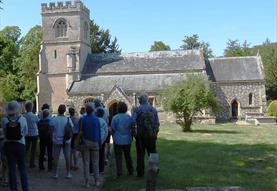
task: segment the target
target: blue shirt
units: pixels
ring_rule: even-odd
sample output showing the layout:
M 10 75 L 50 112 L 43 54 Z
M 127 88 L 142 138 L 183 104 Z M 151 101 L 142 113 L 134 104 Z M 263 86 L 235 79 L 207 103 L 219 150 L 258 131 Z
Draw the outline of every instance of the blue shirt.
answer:
M 17 142 L 25 145 L 25 137 L 27 134 L 28 129 L 27 124 L 26 118 L 21 115 L 20 116 L 13 118 L 9 120 L 14 121 L 16 121 L 18 117 L 19 117 L 18 122 L 20 122 L 21 129 L 21 133 L 22 137 L 21 139 L 17 141 L 15 140 L 5 140 L 8 142 Z M 3 119 L 1 123 L 3 124 L 1 125 L 4 129 L 4 133 L 6 130 L 5 131 L 6 127 L 6 126 L 9 121 L 7 117 L 3 118 Z
M 98 117 L 100 124 L 101 138 L 101 144 L 103 144 L 106 139 L 108 135 L 108 127 L 106 121 L 102 118 L 100 118 Z
M 27 121 L 28 131 L 28 135 L 26 136 L 38 136 L 38 128 L 37 124 L 39 120 L 39 119 L 35 114 L 31 112 L 26 112 L 28 113 L 24 113 L 23 115 L 26 119 Z
M 132 140 L 131 132 L 132 120 L 132 119 L 128 114 L 124 113 L 119 113 L 113 117 L 111 125 L 112 130 L 113 142 L 114 140 L 115 144 L 122 145 L 126 145 L 131 144 Z
M 97 143 L 101 144 L 101 139 L 100 124 L 99 119 L 94 115 L 90 114 L 82 117 L 82 126 L 83 136 L 85 140 L 93 141 L 94 142 L 99 142 Z
M 63 144 L 63 142 L 65 131 L 65 127 L 67 123 L 68 119 L 66 116 L 62 115 L 58 115 L 57 117 L 53 118 L 52 122 L 53 126 L 53 136 L 52 141 L 53 139 L 53 144 Z M 71 143 L 71 139 L 65 142 L 67 143 Z M 73 125 L 70 119 L 69 120 L 69 121 L 71 124 L 72 127 Z

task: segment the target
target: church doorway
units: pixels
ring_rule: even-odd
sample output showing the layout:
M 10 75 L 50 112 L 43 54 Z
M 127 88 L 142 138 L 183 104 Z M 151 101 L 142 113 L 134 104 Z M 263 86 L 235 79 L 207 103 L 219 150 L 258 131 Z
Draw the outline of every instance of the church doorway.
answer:
M 231 109 L 232 114 L 232 118 L 235 119 L 239 118 L 238 117 L 238 115 L 239 103 L 236 101 L 238 100 L 233 100 L 232 105 L 231 103 L 231 107 L 232 111 Z
M 109 107 L 109 123 L 110 125 L 113 117 L 113 116 L 117 114 L 117 108 L 118 102 L 116 102 L 112 103 Z

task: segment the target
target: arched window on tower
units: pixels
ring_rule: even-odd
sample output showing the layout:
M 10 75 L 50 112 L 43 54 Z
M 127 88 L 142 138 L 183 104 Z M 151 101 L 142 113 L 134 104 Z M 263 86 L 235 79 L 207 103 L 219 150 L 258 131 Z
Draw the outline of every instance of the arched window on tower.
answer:
M 66 37 L 67 35 L 67 24 L 65 20 L 64 19 L 60 19 L 56 21 L 55 26 L 55 36 L 56 38 L 61 37 Z
M 86 21 L 84 24 L 84 39 L 88 39 L 89 33 L 89 29 L 88 24 Z
M 249 105 L 252 105 L 253 103 L 253 94 L 251 93 L 249 93 Z

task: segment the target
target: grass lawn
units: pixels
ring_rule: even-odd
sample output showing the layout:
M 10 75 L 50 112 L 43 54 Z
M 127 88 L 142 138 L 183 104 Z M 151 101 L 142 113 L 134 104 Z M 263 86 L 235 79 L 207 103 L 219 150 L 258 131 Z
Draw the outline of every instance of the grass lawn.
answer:
M 160 172 L 157 184 L 159 188 L 169 188 L 184 189 L 185 187 L 208 186 L 224 187 L 225 186 L 239 186 L 249 190 L 266 191 L 277 191 L 277 126 L 239 126 L 232 123 L 223 123 L 215 125 L 192 125 L 193 132 L 187 133 L 183 133 L 178 125 L 170 124 L 165 124 L 161 125 L 157 146 L 160 157 Z M 141 188 L 145 187 L 145 179 L 139 179 L 134 176 L 124 176 L 120 179 L 116 179 L 115 165 L 113 163 L 107 176 L 104 190 L 111 191 L 135 191 Z M 136 167 L 135 143 L 132 146 L 134 167 Z

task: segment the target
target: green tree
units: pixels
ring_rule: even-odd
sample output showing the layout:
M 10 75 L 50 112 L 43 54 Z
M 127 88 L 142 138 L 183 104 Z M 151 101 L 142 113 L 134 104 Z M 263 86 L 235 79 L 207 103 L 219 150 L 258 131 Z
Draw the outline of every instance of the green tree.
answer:
M 262 62 L 264 66 L 265 76 L 266 83 L 266 87 L 267 99 L 270 100 L 276 100 L 277 98 L 277 43 L 271 43 L 269 39 L 265 39 L 267 40 L 263 43 L 263 45 L 253 47 L 253 50 L 254 54 L 255 54 L 259 53 L 262 59 Z
M 201 43 L 199 40 L 199 36 L 196 34 L 191 35 L 193 36 L 185 36 L 184 40 L 183 41 L 183 45 L 180 46 L 180 48 L 184 50 L 197 49 L 201 49 L 203 50 L 204 58 L 206 59 L 210 57 L 213 57 L 212 49 L 210 48 L 210 44 L 207 42 L 202 41 Z
M 114 40 L 111 40 L 111 36 L 109 31 L 108 29 L 106 30 L 103 29 L 92 20 L 91 19 L 90 28 L 90 33 L 91 45 L 92 53 L 116 53 L 120 54 L 121 53 L 121 49 L 119 49 L 119 47 L 117 43 L 117 39 L 115 36 Z
M 166 111 L 170 111 L 175 114 L 179 124 L 182 128 L 184 132 L 191 131 L 191 128 L 193 117 L 200 113 L 204 109 L 210 109 L 214 112 L 218 111 L 220 107 L 219 102 L 216 96 L 212 92 L 210 88 L 209 82 L 203 76 L 197 75 L 188 75 L 187 79 L 183 81 L 176 82 L 171 86 L 169 87 L 161 94 L 162 98 L 162 103 Z
M 154 41 L 154 43 L 155 44 L 151 45 L 150 52 L 153 51 L 158 51 L 171 50 L 170 46 L 165 44 L 164 42 L 160 41 Z
M 20 31 L 19 27 L 15 26 L 8 26 L 1 30 L 0 33 L 0 76 L 4 76 L 8 74 L 9 73 L 15 73 L 17 68 L 14 64 L 14 60 L 18 55 L 19 47 L 19 43 Z
M 35 26 L 28 32 L 26 36 L 19 40 L 20 33 L 19 32 L 21 30 L 17 27 L 7 27 L 0 31 L 0 84 L 1 88 L 0 97 L 0 101 L 10 101 L 11 99 L 22 100 L 34 100 L 36 91 L 36 73 L 38 70 L 40 44 L 42 39 L 42 31 L 40 26 Z
M 227 46 L 225 50 L 224 51 L 224 56 L 227 57 L 245 56 L 254 56 L 253 51 L 251 51 L 250 44 L 245 40 L 241 46 L 241 43 L 237 40 L 233 40 L 229 39 L 227 43 Z
M 20 79 L 17 74 L 11 74 L 11 73 L 6 76 L 6 77 L 1 79 L 0 82 L 1 89 L 0 94 L 0 101 L 5 102 L 12 100 L 16 100 L 20 101 L 23 99 L 20 99 L 20 95 L 22 91 L 22 88 L 20 84 L 21 84 Z
M 35 95 L 37 91 L 36 78 L 36 74 L 38 70 L 39 64 L 39 56 L 40 46 L 42 39 L 42 27 L 37 25 L 29 30 L 25 37 L 22 38 L 20 42 L 20 48 L 19 57 L 16 61 L 18 64 L 20 68 L 19 73 L 21 85 L 21 87 L 23 87 L 22 93 L 20 94 L 20 98 L 24 100 L 35 100 Z

